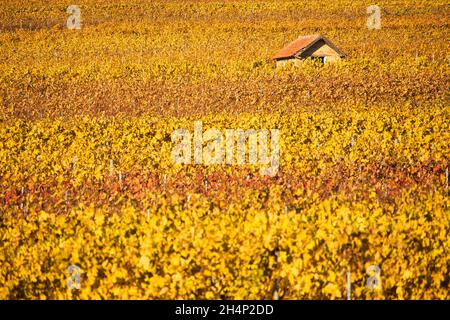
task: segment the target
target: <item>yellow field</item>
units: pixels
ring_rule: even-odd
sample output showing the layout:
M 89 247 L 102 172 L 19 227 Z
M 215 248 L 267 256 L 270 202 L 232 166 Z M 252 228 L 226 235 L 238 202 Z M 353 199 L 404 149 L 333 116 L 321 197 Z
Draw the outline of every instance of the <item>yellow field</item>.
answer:
M 0 3 L 0 299 L 346 299 L 346 272 L 351 272 L 352 299 L 450 299 L 450 200 L 449 196 L 450 138 L 448 21 L 450 14 L 447 1 L 381 1 L 382 27 L 378 30 L 367 29 L 367 1 L 333 0 L 329 3 L 308 1 L 80 1 L 81 30 L 67 30 L 67 1 L 25 1 L 13 0 Z M 279 129 L 279 169 L 274 176 L 260 175 L 260 164 L 173 164 L 173 132 L 181 127 L 194 134 L 194 121 L 202 121 L 204 131 L 214 127 L 224 134 L 227 129 Z M 303 34 L 322 33 L 349 55 L 344 62 L 322 66 L 307 62 L 300 68 L 276 69 L 270 57 L 285 44 Z M 69 287 L 76 275 L 67 273 L 69 265 L 80 269 L 79 289 Z M 370 266 L 379 266 L 379 276 L 367 271 Z M 376 277 L 378 287 L 369 286 Z

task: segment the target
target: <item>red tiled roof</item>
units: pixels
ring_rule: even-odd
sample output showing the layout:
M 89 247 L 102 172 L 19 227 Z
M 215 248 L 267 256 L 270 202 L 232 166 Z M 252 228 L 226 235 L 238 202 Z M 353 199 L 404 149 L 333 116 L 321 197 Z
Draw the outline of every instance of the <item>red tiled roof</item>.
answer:
M 317 40 L 321 38 L 321 36 L 319 35 L 306 35 L 308 36 L 303 36 L 290 43 L 282 49 L 271 58 L 276 59 L 280 59 L 292 57 L 300 51 L 313 43 Z

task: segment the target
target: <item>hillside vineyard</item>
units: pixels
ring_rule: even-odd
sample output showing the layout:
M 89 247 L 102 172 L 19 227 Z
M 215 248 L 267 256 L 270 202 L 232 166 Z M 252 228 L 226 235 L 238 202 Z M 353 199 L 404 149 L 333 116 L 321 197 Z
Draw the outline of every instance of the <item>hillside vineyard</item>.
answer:
M 380 1 L 376 4 L 361 0 L 299 1 L 195 1 L 91 0 L 69 3 L 61 0 L 33 1 L 9 0 L 0 5 L 0 299 L 346 299 L 350 294 L 352 299 L 449 299 L 450 249 L 449 155 L 450 151 L 448 1 Z M 272 57 L 300 36 L 321 34 L 339 48 L 336 60 L 307 58 L 295 64 L 277 64 Z

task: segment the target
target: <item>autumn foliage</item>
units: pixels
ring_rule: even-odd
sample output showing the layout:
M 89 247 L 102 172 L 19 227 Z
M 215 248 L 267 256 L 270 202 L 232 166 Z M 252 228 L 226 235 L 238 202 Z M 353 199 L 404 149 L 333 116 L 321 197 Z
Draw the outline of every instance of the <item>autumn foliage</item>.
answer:
M 383 12 L 382 30 L 368 30 L 365 26 L 367 1 L 331 0 L 328 5 L 309 1 L 126 1 L 80 0 L 82 30 L 65 29 L 67 2 L 57 0 L 35 3 L 13 0 L 0 7 L 0 299 L 273 299 L 346 299 L 346 272 L 352 272 L 353 299 L 450 299 L 450 202 L 448 185 L 450 126 L 447 2 L 426 0 L 415 6 L 411 1 L 379 2 Z M 280 167 L 276 177 L 261 176 L 258 165 L 173 165 L 171 133 L 178 128 L 192 129 L 195 120 L 202 120 L 204 128 L 280 129 Z M 308 62 L 300 68 L 276 69 L 269 57 L 298 34 L 323 33 L 349 55 L 347 61 L 323 66 Z M 66 285 L 69 265 L 81 267 L 81 289 L 71 291 Z M 374 291 L 366 286 L 369 265 L 380 266 L 382 288 Z

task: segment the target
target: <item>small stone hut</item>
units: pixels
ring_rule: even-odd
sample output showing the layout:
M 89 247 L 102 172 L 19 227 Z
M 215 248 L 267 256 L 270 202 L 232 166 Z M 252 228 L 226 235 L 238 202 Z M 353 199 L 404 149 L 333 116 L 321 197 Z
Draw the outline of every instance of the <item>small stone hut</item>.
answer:
M 346 54 L 325 37 L 319 34 L 314 35 L 300 36 L 299 38 L 287 45 L 274 55 L 272 59 L 276 61 L 277 67 L 292 63 L 297 66 L 301 61 L 309 58 L 315 60 L 317 60 L 324 64 L 329 62 L 338 61 L 345 58 Z

